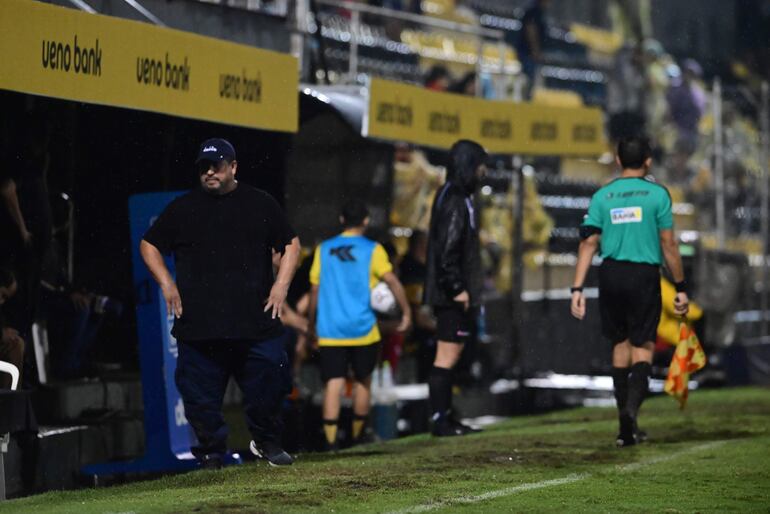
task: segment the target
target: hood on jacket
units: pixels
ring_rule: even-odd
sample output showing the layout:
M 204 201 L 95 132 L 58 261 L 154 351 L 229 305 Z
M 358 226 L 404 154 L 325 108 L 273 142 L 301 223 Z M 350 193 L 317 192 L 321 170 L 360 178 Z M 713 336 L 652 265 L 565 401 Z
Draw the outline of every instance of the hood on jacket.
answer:
M 487 153 L 478 143 L 468 140 L 459 140 L 452 147 L 450 151 L 450 160 L 447 172 L 447 181 L 459 186 L 469 195 L 475 192 L 478 180 L 476 176 L 476 169 L 487 160 Z

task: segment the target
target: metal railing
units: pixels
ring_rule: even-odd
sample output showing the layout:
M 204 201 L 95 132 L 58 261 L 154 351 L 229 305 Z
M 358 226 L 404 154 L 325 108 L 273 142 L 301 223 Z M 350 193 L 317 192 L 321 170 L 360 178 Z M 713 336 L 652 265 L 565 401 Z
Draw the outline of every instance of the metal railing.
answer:
M 166 27 L 167 25 L 150 11 L 139 2 L 139 0 L 122 0 L 128 5 L 134 9 L 146 19 L 157 26 Z M 67 0 L 75 7 L 91 14 L 98 14 L 98 11 L 84 0 Z
M 761 267 L 755 291 L 759 295 L 758 304 L 752 303 L 759 310 L 760 334 L 765 337 L 770 336 L 770 158 L 770 87 L 766 81 L 762 83 L 759 100 L 749 92 L 743 91 L 743 97 L 756 109 L 757 117 L 753 120 L 759 130 L 757 139 L 750 142 L 751 153 L 755 152 L 758 160 L 758 169 L 754 170 L 748 169 L 743 172 L 753 175 L 751 184 L 741 186 L 755 194 L 759 204 L 745 203 L 737 206 L 727 198 L 730 188 L 727 177 L 736 173 L 733 169 L 728 175 L 726 163 L 732 156 L 727 153 L 736 153 L 726 144 L 725 137 L 731 128 L 725 124 L 725 97 L 730 98 L 722 86 L 720 79 L 716 78 L 713 83 L 712 114 L 714 119 L 713 142 L 713 149 L 715 236 L 718 249 L 724 250 L 730 237 L 746 235 L 742 233 L 735 234 L 735 228 L 731 222 L 737 211 L 747 218 L 748 235 L 756 238 L 759 242 L 758 255 L 753 265 Z
M 760 117 L 761 121 L 761 148 L 760 155 L 763 174 L 761 185 L 761 233 L 763 262 L 762 277 L 761 308 L 762 314 L 761 333 L 765 336 L 770 335 L 768 316 L 770 289 L 770 182 L 770 87 L 766 81 L 762 85 L 761 113 Z
M 483 66 L 484 59 L 483 54 L 485 40 L 492 40 L 497 42 L 499 55 L 499 66 L 496 74 L 503 77 L 507 76 L 505 62 L 505 58 L 507 46 L 505 42 L 505 31 L 488 28 L 390 9 L 372 6 L 341 0 L 314 0 L 315 4 L 347 10 L 351 12 L 349 46 L 350 50 L 347 77 L 347 82 L 352 83 L 357 82 L 359 73 L 359 45 L 361 40 L 362 14 L 366 14 L 380 17 L 384 19 L 394 19 L 419 25 L 451 32 L 478 37 L 476 60 L 476 86 L 477 95 L 481 93 L 481 76 L 484 71 Z M 315 10 L 311 8 L 310 0 L 297 0 L 297 29 L 299 33 L 308 35 L 312 32 L 309 28 L 308 15 Z M 506 86 L 498 80 L 498 89 L 504 91 Z M 315 18 L 316 30 L 320 30 L 320 20 Z M 494 70 L 486 72 L 495 74 Z

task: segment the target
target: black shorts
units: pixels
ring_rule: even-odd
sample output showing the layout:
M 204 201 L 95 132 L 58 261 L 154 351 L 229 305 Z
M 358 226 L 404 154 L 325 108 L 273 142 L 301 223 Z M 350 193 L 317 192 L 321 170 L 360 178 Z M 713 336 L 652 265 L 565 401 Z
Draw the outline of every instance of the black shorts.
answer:
M 357 382 L 364 382 L 372 373 L 378 360 L 380 342 L 363 346 L 320 346 L 320 361 L 321 375 L 324 382 L 334 378 L 344 378 L 348 376 L 348 368 L 352 367 L 354 377 Z
M 599 307 L 603 333 L 614 345 L 628 339 L 632 345 L 638 347 L 648 342 L 655 342 L 662 309 L 659 266 L 655 265 L 605 259 L 599 270 Z
M 469 342 L 475 333 L 476 327 L 476 309 L 471 308 L 466 311 L 460 303 L 449 307 L 434 307 L 434 312 L 437 322 L 437 332 L 436 336 L 439 341 L 450 342 L 462 344 Z

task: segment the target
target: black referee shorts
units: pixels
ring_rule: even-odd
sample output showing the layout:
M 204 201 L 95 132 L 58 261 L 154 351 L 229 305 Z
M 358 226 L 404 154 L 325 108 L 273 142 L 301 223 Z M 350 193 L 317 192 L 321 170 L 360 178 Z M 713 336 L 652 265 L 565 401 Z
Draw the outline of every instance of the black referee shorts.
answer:
M 323 346 L 319 347 L 321 376 L 324 382 L 334 378 L 344 378 L 348 376 L 348 368 L 352 368 L 353 374 L 356 381 L 363 382 L 371 375 L 376 365 L 379 354 L 380 342 L 361 346 Z
M 599 270 L 599 306 L 603 335 L 611 341 L 613 345 L 629 339 L 632 345 L 638 347 L 648 342 L 655 342 L 662 309 L 659 266 L 655 265 L 605 259 Z

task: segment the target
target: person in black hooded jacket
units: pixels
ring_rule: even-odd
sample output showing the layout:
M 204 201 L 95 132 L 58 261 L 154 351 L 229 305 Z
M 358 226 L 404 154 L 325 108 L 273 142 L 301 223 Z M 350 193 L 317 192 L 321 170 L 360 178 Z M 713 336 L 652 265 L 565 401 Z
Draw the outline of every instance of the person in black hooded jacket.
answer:
M 452 393 L 452 370 L 460 358 L 464 345 L 474 333 L 476 310 L 479 305 L 483 277 L 481 268 L 478 226 L 473 197 L 479 181 L 486 171 L 485 161 L 488 155 L 479 144 L 468 140 L 459 140 L 451 148 L 446 182 L 437 192 L 432 208 L 429 237 L 424 302 L 432 307 L 437 320 L 437 350 L 429 380 L 430 401 L 432 410 L 433 434 L 437 436 L 463 435 L 474 430 L 456 421 L 451 413 Z

